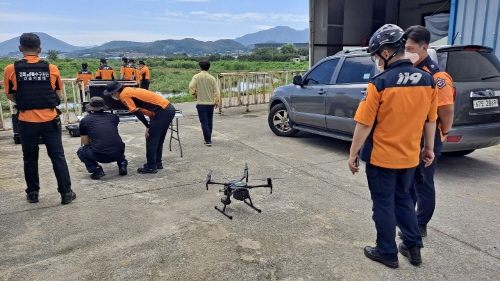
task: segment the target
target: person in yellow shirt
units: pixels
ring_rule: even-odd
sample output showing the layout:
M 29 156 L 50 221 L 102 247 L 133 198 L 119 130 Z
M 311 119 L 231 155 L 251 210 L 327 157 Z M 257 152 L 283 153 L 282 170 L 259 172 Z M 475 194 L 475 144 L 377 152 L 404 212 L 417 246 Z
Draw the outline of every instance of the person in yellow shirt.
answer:
M 146 89 L 147 90 L 149 89 L 150 81 L 150 72 L 149 68 L 145 65 L 145 62 L 141 60 L 140 62 L 139 60 L 140 78 L 140 88 Z
M 92 72 L 88 71 L 88 65 L 85 61 L 82 64 L 82 70 L 78 72 L 76 76 L 78 83 L 80 91 L 80 100 L 82 103 L 87 89 L 89 81 L 90 80 L 94 78 Z M 83 86 L 82 88 L 82 83 L 80 82 L 83 82 Z
M 189 90 L 190 94 L 194 95 L 197 100 L 197 109 L 199 118 L 201 125 L 206 146 L 212 146 L 212 138 L 211 140 L 213 125 L 213 118 L 214 108 L 217 108 L 219 101 L 219 92 L 215 78 L 208 73 L 210 66 L 210 62 L 206 60 L 199 61 L 200 73 L 194 75 L 189 85 Z
M 18 119 L 19 135 L 21 142 L 24 166 L 24 175 L 27 186 L 26 190 L 28 203 L 37 203 L 39 199 L 40 182 L 38 169 L 39 149 L 39 141 L 40 135 L 43 140 L 57 180 L 57 189 L 61 196 L 61 204 L 69 204 L 76 198 L 76 194 L 72 191 L 69 171 L 64 152 L 61 135 L 61 122 L 56 110 L 60 102 L 62 83 L 58 67 L 40 59 L 41 43 L 39 36 L 33 33 L 23 33 L 20 37 L 20 44 L 19 49 L 25 58 L 9 65 L 4 70 L 4 91 L 8 99 L 15 103 L 19 113 Z

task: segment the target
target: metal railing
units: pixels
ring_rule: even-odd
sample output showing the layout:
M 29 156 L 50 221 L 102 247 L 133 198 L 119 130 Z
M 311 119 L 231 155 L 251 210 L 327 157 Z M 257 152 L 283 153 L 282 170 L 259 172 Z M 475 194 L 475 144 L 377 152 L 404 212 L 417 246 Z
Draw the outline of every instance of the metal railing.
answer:
M 84 82 L 78 82 L 76 78 L 70 79 L 61 79 L 63 86 L 61 96 L 61 105 L 58 107 L 61 111 L 61 119 L 63 124 L 67 124 L 72 122 L 76 122 L 76 116 L 82 115 L 82 103 L 80 97 L 78 84 Z M 3 109 L 0 104 L 0 130 L 7 130 L 12 129 L 11 124 L 5 124 L 5 119 L 10 119 L 12 115 L 15 111 L 13 103 L 9 100 L 6 101 L 9 107 L 7 116 L 4 118 Z M 70 112 L 75 113 L 75 118 L 70 118 Z M 0 81 L 0 88 L 3 88 L 3 81 Z
M 280 86 L 289 84 L 293 76 L 298 75 L 303 75 L 307 70 L 295 70 L 291 71 L 254 72 L 220 73 L 217 78 L 221 96 L 218 106 L 221 114 L 223 106 L 225 108 L 237 106 L 246 106 L 246 110 L 248 113 L 250 105 L 257 104 L 267 103 L 275 89 Z

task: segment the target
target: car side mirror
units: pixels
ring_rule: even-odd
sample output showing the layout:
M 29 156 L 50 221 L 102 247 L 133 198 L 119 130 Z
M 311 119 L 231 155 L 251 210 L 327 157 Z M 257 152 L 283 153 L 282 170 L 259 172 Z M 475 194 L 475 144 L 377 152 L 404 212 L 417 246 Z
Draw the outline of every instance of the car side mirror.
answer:
M 296 85 L 302 85 L 302 77 L 299 75 L 295 76 L 293 78 L 293 84 Z

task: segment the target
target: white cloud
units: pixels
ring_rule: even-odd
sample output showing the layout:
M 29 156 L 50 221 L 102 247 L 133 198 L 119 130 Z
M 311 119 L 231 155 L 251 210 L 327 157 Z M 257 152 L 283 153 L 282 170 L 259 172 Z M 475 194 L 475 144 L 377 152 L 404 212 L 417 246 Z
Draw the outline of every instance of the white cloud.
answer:
M 165 11 L 165 15 L 168 16 L 177 17 L 181 17 L 185 15 L 180 11 L 169 11 L 167 8 Z
M 178 2 L 203 2 L 207 3 L 212 1 L 210 0 L 175 0 Z
M 192 11 L 191 14 L 200 16 L 203 18 L 222 21 L 229 21 L 233 22 L 238 21 L 242 22 L 243 21 L 273 22 L 308 22 L 309 18 L 307 14 L 287 14 L 265 13 L 242 13 L 238 14 L 222 13 L 216 13 L 214 14 L 203 11 Z

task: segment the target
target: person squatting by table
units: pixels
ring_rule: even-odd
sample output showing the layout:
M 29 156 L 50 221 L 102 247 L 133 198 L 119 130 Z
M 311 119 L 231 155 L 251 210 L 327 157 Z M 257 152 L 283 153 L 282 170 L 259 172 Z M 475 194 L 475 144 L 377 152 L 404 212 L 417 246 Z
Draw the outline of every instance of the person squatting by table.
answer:
M 118 116 L 109 112 L 104 112 L 108 109 L 102 97 L 92 97 L 89 102 L 85 107 L 86 111 L 90 113 L 81 120 L 79 126 L 81 141 L 83 145 L 78 149 L 77 154 L 79 158 L 85 165 L 88 172 L 92 174 L 90 179 L 98 179 L 105 176 L 103 169 L 98 163 L 106 163 L 117 162 L 119 175 L 127 175 L 127 161 L 124 154 L 125 150 L 125 146 L 118 132 L 118 125 L 120 121 Z
M 104 95 L 110 95 L 113 99 L 121 101 L 147 128 L 145 133 L 146 141 L 146 153 L 147 163 L 141 168 L 137 169 L 138 173 L 146 174 L 147 173 L 157 173 L 157 169 L 163 169 L 162 158 L 163 144 L 169 127 L 175 115 L 175 108 L 168 100 L 155 93 L 145 89 L 130 87 L 125 87 L 116 81 L 107 84 Z M 150 122 L 145 118 L 145 115 L 149 116 Z

